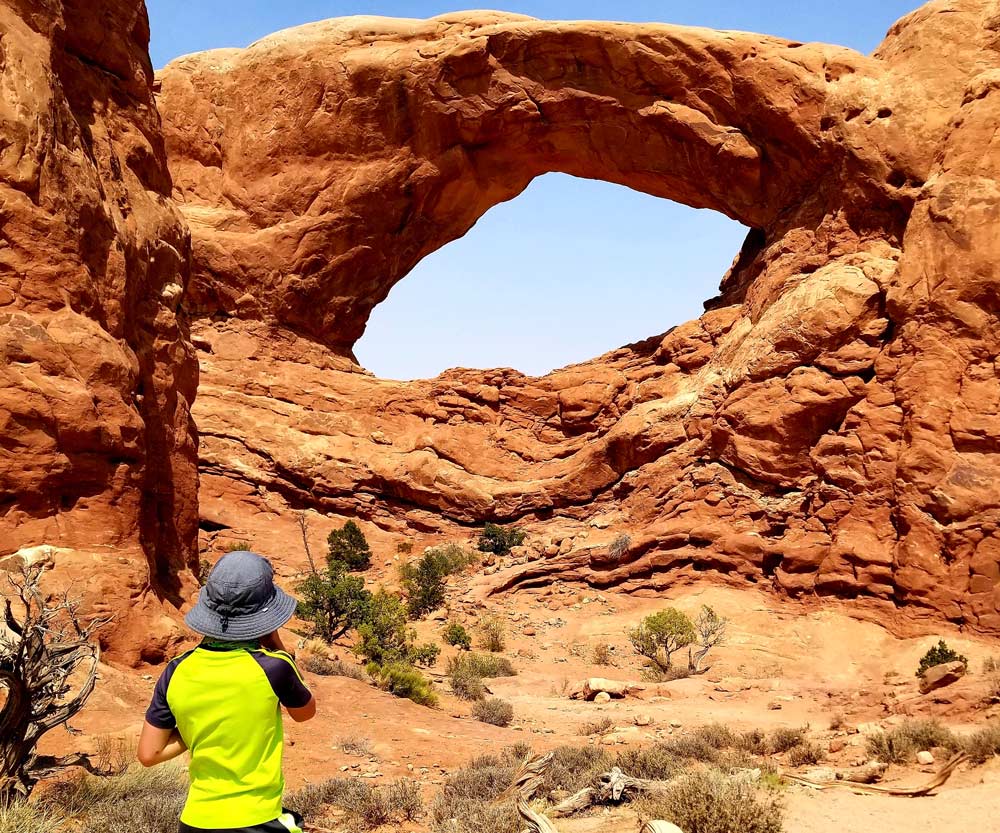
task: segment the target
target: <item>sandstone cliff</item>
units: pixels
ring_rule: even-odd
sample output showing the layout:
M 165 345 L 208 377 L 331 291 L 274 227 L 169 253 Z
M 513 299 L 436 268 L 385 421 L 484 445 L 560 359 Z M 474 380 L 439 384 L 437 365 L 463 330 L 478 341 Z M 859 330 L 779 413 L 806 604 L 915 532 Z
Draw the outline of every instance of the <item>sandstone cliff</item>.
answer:
M 897 24 L 874 55 L 747 34 L 651 25 L 545 22 L 502 14 L 472 13 L 419 22 L 352 17 L 281 32 L 244 50 L 224 50 L 181 58 L 163 71 L 159 96 L 175 197 L 193 233 L 194 268 L 189 296 L 204 375 L 195 414 L 202 433 L 203 515 L 214 529 L 247 512 L 302 507 L 360 515 L 389 530 L 415 529 L 450 534 L 486 518 L 526 523 L 541 546 L 529 562 L 496 577 L 496 589 L 568 575 L 597 584 L 656 589 L 706 569 L 735 581 L 772 582 L 787 593 L 869 599 L 885 616 L 944 618 L 990 632 L 1000 629 L 997 434 L 1000 393 L 997 372 L 1000 8 L 991 0 L 933 1 Z M 548 170 L 604 179 L 736 218 L 751 231 L 703 318 L 606 356 L 534 380 L 511 371 L 455 371 L 413 384 L 376 380 L 351 365 L 351 351 L 372 309 L 421 257 L 465 233 L 484 212 Z M 623 559 L 610 562 L 605 539 L 629 531 L 634 544 Z

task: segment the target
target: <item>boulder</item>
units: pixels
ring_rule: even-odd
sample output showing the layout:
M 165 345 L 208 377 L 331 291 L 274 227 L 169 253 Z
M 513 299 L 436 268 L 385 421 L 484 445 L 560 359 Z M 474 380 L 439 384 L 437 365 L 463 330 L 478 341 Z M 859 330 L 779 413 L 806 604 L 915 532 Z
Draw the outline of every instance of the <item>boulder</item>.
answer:
M 966 665 L 958 661 L 937 665 L 927 669 L 921 676 L 919 688 L 921 693 L 925 694 L 952 684 L 961 679 L 967 671 Z
M 625 698 L 631 691 L 639 690 L 641 686 L 620 681 L 594 677 L 583 680 L 573 685 L 569 692 L 570 699 L 581 700 L 595 700 L 599 694 L 607 694 L 607 699 L 616 698 Z

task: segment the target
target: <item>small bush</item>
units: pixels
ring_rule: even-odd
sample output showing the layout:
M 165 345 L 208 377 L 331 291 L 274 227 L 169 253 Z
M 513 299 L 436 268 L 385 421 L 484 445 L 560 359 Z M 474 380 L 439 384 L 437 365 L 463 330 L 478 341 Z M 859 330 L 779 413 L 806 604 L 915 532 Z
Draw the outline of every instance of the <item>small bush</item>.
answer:
M 593 722 L 588 722 L 581 725 L 577 733 L 583 736 L 589 736 L 602 735 L 614 729 L 615 723 L 610 717 L 605 717 Z
M 545 775 L 540 793 L 547 794 L 555 790 L 572 793 L 593 784 L 600 774 L 608 771 L 613 765 L 610 755 L 600 747 L 592 746 L 562 746 L 553 750 L 553 758 Z
M 720 757 L 719 750 L 705 739 L 694 734 L 673 738 L 666 742 L 666 751 L 674 757 L 679 759 L 699 761 L 706 763 L 716 763 Z
M 638 627 L 628 631 L 628 636 L 636 652 L 645 659 L 648 666 L 659 672 L 665 672 L 671 670 L 673 653 L 695 642 L 696 634 L 694 623 L 685 614 L 675 608 L 668 608 L 644 618 Z
M 640 814 L 645 818 L 668 819 L 687 833 L 782 833 L 782 811 L 780 803 L 774 793 L 758 789 L 746 779 L 726 776 L 715 770 L 695 770 L 680 777 L 663 792 L 653 793 L 639 801 Z
M 768 737 L 768 749 L 773 754 L 779 754 L 787 752 L 804 742 L 805 728 L 799 728 L 795 729 L 786 727 L 782 727 L 772 731 Z
M 789 754 L 788 761 L 791 766 L 796 767 L 814 765 L 820 762 L 824 756 L 823 751 L 817 744 L 809 742 L 803 742 L 792 749 Z
M 457 668 L 465 667 L 481 678 L 495 678 L 516 676 L 517 672 L 513 667 L 509 659 L 492 654 L 485 654 L 470 653 L 457 655 L 448 659 L 447 673 L 451 674 Z
M 1000 657 L 989 656 L 983 662 L 983 673 L 988 674 L 996 672 L 1000 672 Z
M 437 704 L 437 696 L 432 687 L 431 683 L 417 670 L 411 666 L 400 663 L 395 663 L 380 667 L 377 663 L 369 663 L 369 673 L 376 681 L 380 688 L 398 697 L 409 699 L 417 704 L 432 707 Z
M 373 753 L 373 747 L 371 739 L 360 735 L 348 735 L 339 739 L 338 745 L 342 751 L 346 754 L 359 757 L 370 757 Z
M 921 659 L 915 675 L 919 677 L 930 668 L 941 664 L 953 662 L 960 662 L 967 667 L 969 662 L 966 657 L 959 654 L 950 648 L 942 638 L 938 644 L 927 651 Z
M 357 627 L 359 642 L 354 649 L 358 654 L 368 660 L 381 665 L 405 662 L 411 649 L 413 638 L 407 627 L 407 615 L 405 606 L 398 597 L 383 588 L 372 595 L 365 618 Z
M 431 667 L 436 663 L 441 651 L 440 646 L 433 642 L 429 642 L 420 645 L 416 645 L 411 648 L 409 654 L 410 661 L 417 665 L 421 665 L 425 667 Z
M 354 521 L 347 521 L 341 529 L 332 530 L 328 536 L 328 552 L 327 559 L 328 563 L 337 562 L 344 564 L 348 570 L 355 571 L 367 570 L 371 563 L 371 551 L 368 543 L 362 531 Z
M 753 755 L 761 756 L 766 754 L 768 749 L 767 739 L 763 732 L 758 729 L 754 729 L 743 732 L 738 735 L 735 747 L 739 750 L 747 753 Z
M 960 748 L 962 742 L 949 730 L 933 720 L 909 720 L 893 728 L 888 732 L 879 732 L 872 735 L 867 739 L 867 751 L 871 757 L 885 763 L 894 763 L 899 764 L 911 762 L 918 751 L 941 747 L 954 751 Z
M 511 784 L 516 770 L 523 756 L 504 755 L 500 756 L 487 755 L 478 758 L 449 776 L 430 808 L 435 830 L 444 833 L 520 833 L 523 825 L 512 801 L 497 804 L 490 803 Z
M 355 664 L 349 664 L 337 659 L 332 659 L 320 654 L 309 653 L 304 655 L 299 664 L 307 671 L 322 676 L 335 676 L 346 677 L 366 682 L 367 678 L 362 668 Z
M 413 551 L 413 546 L 412 542 L 406 541 L 404 542 L 397 542 L 396 549 L 397 553 L 402 554 L 409 554 Z
M 497 653 L 504 650 L 506 643 L 506 631 L 504 623 L 496 616 L 485 617 L 479 627 L 479 637 L 480 647 L 490 652 Z
M 461 699 L 469 701 L 479 701 L 485 699 L 488 692 L 481 676 L 476 673 L 470 666 L 462 665 L 452 668 L 449 679 L 453 693 Z
M 963 748 L 969 756 L 973 764 L 981 764 L 995 756 L 1000 754 L 1000 721 L 993 720 L 964 739 Z
M 720 723 L 715 723 L 702 726 L 693 733 L 695 737 L 705 741 L 707 744 L 716 749 L 722 749 L 736 747 L 739 743 L 739 738 L 730 728 Z
M 507 528 L 491 523 L 486 523 L 477 541 L 477 548 L 482 552 L 487 552 L 502 555 L 508 554 L 513 547 L 522 545 L 526 536 L 524 532 L 516 529 Z
M 399 571 L 402 584 L 407 593 L 408 599 L 407 605 L 411 618 L 418 618 L 437 609 L 443 605 L 445 599 L 446 581 L 447 576 L 459 572 L 475 561 L 477 557 L 455 544 L 450 544 L 446 546 L 430 548 L 415 562 L 402 565 Z
M 836 731 L 843 729 L 846 724 L 846 719 L 844 715 L 838 712 L 831 717 L 829 726 L 830 730 Z
M 472 642 L 471 637 L 467 631 L 461 624 L 455 623 L 449 623 L 445 629 L 443 635 L 444 641 L 448 644 L 467 651 L 471 649 Z
M 475 702 L 472 711 L 473 716 L 481 722 L 497 726 L 506 727 L 513 721 L 514 715 L 513 706 L 508 702 L 495 697 Z
M 593 664 L 601 666 L 609 666 L 613 664 L 612 655 L 608 644 L 598 644 L 593 649 L 591 657 Z
M 686 757 L 676 754 L 673 744 L 655 743 L 652 744 L 629 748 L 618 753 L 614 764 L 631 776 L 653 780 L 669 780 L 684 770 L 687 765 Z
M 620 561 L 627 553 L 631 545 L 631 539 L 629 535 L 624 533 L 616 536 L 609 546 L 609 558 L 615 562 Z

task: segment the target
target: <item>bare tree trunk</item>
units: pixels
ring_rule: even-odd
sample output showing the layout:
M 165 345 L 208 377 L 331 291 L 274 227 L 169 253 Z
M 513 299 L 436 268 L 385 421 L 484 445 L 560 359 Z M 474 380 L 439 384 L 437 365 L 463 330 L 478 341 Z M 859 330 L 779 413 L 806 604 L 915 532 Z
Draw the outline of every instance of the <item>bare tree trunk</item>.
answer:
M 99 648 L 90 638 L 108 620 L 95 620 L 84 626 L 77 615 L 77 605 L 64 597 L 51 604 L 40 591 L 41 566 L 28 566 L 6 576 L 13 591 L 4 591 L 3 628 L 0 632 L 0 686 L 6 690 L 7 697 L 0 712 L 0 804 L 16 795 L 27 796 L 38 779 L 78 760 L 72 756 L 60 759 L 38 757 L 35 751 L 38 740 L 54 727 L 68 722 L 85 704 L 96 684 Z M 69 679 L 85 662 L 88 666 L 85 680 L 74 696 L 67 697 L 71 690 Z M 14 601 L 19 604 L 15 615 Z
M 301 535 L 306 556 L 311 572 L 315 575 L 319 574 L 312 556 L 308 538 L 308 520 L 305 510 L 297 512 L 296 519 L 297 523 L 300 529 Z

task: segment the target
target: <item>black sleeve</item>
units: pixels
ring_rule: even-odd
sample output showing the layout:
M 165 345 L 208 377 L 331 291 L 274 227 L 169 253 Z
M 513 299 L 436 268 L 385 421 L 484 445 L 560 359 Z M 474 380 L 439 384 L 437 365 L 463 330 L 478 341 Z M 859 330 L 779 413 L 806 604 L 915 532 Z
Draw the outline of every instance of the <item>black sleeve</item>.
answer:
M 263 670 L 272 688 L 280 703 L 287 708 L 300 708 L 308 704 L 313 695 L 304 683 L 292 657 L 284 651 L 262 651 L 253 651 L 254 657 Z
M 170 662 L 162 673 L 155 687 L 151 702 L 146 712 L 145 719 L 153 726 L 160 729 L 176 729 L 176 720 L 167 700 L 167 692 L 170 680 L 180 659 Z

